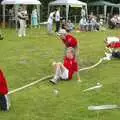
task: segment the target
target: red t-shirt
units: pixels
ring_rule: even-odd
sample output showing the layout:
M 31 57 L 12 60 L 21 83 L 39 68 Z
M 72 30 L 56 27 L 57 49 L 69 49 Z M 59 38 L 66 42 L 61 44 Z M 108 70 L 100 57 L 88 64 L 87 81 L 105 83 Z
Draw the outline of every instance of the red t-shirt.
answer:
M 74 48 L 77 47 L 77 42 L 76 38 L 74 38 L 71 34 L 70 36 L 69 34 L 65 36 L 65 40 L 64 38 L 63 41 L 66 47 L 70 47 Z
M 73 74 L 78 71 L 78 65 L 76 60 L 74 59 L 76 58 L 70 59 L 66 57 L 64 59 L 64 66 L 68 69 L 69 73 L 69 80 L 72 79 Z
M 120 48 L 120 42 L 114 42 L 116 43 L 112 43 L 108 45 L 107 46 L 107 47 L 112 48 Z
M 8 90 L 7 83 L 2 71 L 0 69 L 0 94 L 3 95 L 7 94 L 8 92 Z

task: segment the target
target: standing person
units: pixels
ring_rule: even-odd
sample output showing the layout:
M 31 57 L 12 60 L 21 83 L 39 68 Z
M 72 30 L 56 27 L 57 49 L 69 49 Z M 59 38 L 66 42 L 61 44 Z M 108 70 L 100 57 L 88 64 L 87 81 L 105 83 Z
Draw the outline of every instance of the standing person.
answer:
M 60 29 L 60 9 L 59 7 L 56 11 L 55 16 L 56 28 L 55 32 L 58 32 Z
M 8 99 L 8 89 L 7 82 L 4 76 L 2 71 L 0 69 L 0 107 L 2 111 L 8 111 L 10 106 Z
M 38 18 L 37 9 L 35 7 L 32 12 L 31 18 L 31 22 L 33 27 L 37 28 L 38 24 L 38 21 L 37 16 Z
M 81 10 L 81 16 L 82 18 L 86 17 L 86 15 L 85 6 L 83 6 Z
M 13 9 L 9 9 L 9 22 L 8 23 L 10 28 L 14 27 L 13 26 L 13 20 L 15 15 L 14 14 L 14 9 L 12 8 Z
M 48 19 L 48 32 L 51 33 L 52 33 L 53 25 L 53 20 L 55 13 L 56 12 L 51 12 Z
M 79 23 L 80 27 L 80 30 L 83 31 L 87 31 L 88 29 L 88 25 L 87 21 L 85 17 L 84 17 L 82 18 L 81 18 Z
M 49 81 L 55 84 L 57 84 L 59 80 L 71 80 L 72 79 L 74 74 L 78 75 L 77 76 L 77 80 L 80 81 L 79 71 L 78 70 L 78 64 L 75 58 L 74 49 L 70 47 L 68 49 L 67 47 L 66 56 L 64 58 L 64 63 L 58 62 L 59 63 L 53 62 L 53 65 L 55 69 L 55 74 L 53 78 L 54 79 L 52 79 Z
M 26 34 L 26 21 L 28 18 L 27 11 L 26 10 L 22 10 L 21 7 L 18 11 L 18 16 L 17 14 L 18 18 L 19 25 L 18 36 L 20 37 L 24 36 L 25 38 Z

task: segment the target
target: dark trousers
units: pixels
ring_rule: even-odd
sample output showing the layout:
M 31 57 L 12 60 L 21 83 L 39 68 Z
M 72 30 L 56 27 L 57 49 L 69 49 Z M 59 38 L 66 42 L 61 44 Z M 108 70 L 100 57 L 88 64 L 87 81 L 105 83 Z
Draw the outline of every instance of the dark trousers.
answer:
M 56 31 L 54 32 L 58 32 L 60 28 L 60 21 L 56 21 Z
M 5 95 L 0 95 L 0 107 L 2 111 L 7 111 L 8 109 L 8 103 L 7 99 Z
M 116 58 L 120 58 L 120 52 L 112 52 L 112 56 Z

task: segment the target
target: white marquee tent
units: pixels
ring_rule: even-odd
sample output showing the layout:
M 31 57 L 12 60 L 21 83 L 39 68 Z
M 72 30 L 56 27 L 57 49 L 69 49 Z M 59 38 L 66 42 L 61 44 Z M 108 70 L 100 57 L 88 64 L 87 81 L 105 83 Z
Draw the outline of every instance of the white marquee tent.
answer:
M 120 3 L 118 4 L 117 5 L 119 9 L 119 16 L 120 14 Z
M 31 5 L 41 4 L 40 1 L 36 0 L 3 0 L 2 3 L 3 5 L 16 4 L 23 4 L 30 5 L 33 4 Z
M 111 8 L 111 13 L 113 13 L 113 8 L 117 8 L 116 7 L 118 8 L 117 4 L 112 3 L 107 1 L 101 0 L 102 1 L 97 1 L 88 3 L 88 6 L 92 6 L 95 7 L 96 5 L 97 9 L 96 12 L 97 10 L 97 14 L 100 10 L 99 7 L 102 6 L 103 6 L 104 10 L 104 16 L 106 19 L 107 15 L 107 7 L 110 6 Z
M 50 2 L 48 8 L 48 12 L 50 8 L 50 6 L 64 6 L 62 5 L 66 6 L 66 20 L 68 20 L 69 8 L 70 7 L 80 7 L 85 6 L 87 11 L 87 4 L 84 2 L 83 2 L 76 0 L 55 0 L 57 1 Z
M 8 5 L 14 5 L 16 11 L 14 12 L 17 13 L 17 5 L 36 5 L 37 7 L 37 8 L 39 15 L 39 23 L 40 21 L 40 8 L 41 2 L 38 0 L 4 0 L 0 3 L 3 5 L 3 24 L 5 27 L 5 6 Z

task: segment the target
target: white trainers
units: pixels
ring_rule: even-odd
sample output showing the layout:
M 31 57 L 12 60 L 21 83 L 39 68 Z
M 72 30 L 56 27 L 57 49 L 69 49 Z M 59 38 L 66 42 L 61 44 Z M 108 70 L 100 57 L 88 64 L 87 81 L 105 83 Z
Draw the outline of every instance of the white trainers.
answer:
M 58 82 L 58 80 L 53 78 L 53 79 L 50 80 L 50 82 L 54 83 L 52 84 L 57 84 Z
M 105 60 L 111 60 L 112 58 L 112 54 L 111 53 L 107 53 L 105 52 L 106 57 L 102 58 Z

